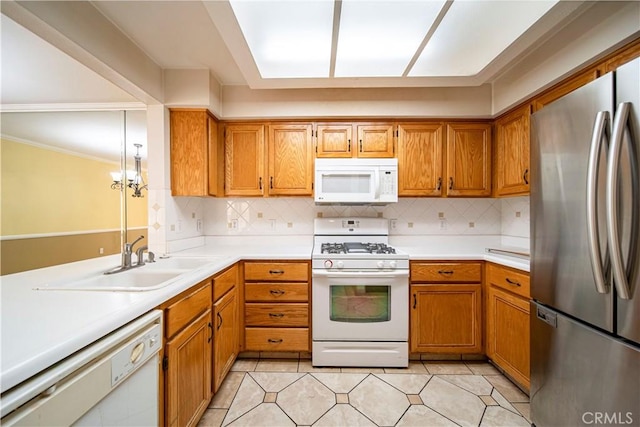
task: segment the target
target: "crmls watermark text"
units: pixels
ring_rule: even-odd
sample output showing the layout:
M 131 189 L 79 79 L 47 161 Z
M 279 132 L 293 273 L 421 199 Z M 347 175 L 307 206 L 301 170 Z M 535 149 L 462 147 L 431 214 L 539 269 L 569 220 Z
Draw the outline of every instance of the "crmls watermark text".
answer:
M 630 425 L 634 423 L 633 414 L 632 412 L 625 412 L 627 413 L 619 412 L 585 412 L 582 416 L 582 423 L 589 425 L 610 425 L 614 424 L 623 425 Z

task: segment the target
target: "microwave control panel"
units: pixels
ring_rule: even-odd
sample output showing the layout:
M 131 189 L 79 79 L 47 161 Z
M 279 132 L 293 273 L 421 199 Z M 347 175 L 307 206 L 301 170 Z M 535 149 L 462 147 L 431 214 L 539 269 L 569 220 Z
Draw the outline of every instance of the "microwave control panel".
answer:
M 384 169 L 381 173 L 381 186 L 380 190 L 382 195 L 395 194 L 395 175 L 392 171 L 386 170 L 385 172 Z

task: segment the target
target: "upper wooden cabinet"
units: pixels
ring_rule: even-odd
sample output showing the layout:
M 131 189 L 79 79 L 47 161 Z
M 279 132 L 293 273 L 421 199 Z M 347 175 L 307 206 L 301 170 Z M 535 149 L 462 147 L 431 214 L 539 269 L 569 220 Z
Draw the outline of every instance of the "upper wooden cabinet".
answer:
M 442 196 L 443 170 L 443 123 L 425 123 L 423 124 L 398 124 L 398 196 Z
M 170 109 L 170 147 L 171 169 L 171 187 L 173 196 L 223 196 L 223 145 L 218 142 L 218 124 L 215 118 L 205 109 Z
M 265 184 L 264 179 L 264 138 L 265 126 L 261 124 L 232 124 L 225 127 L 224 135 L 225 141 L 225 196 L 263 196 Z
M 353 156 L 352 149 L 351 151 L 353 127 L 350 123 L 346 124 L 319 123 L 316 127 L 317 144 L 316 149 L 316 156 L 319 158 L 339 158 L 344 157 L 348 158 Z
M 491 196 L 491 123 L 449 123 L 447 127 L 447 143 L 446 166 L 447 170 L 445 183 L 447 196 L 476 197 Z
M 381 123 L 377 124 L 357 124 L 358 146 L 356 156 L 366 158 L 390 158 L 394 157 L 394 125 L 390 123 Z
M 495 124 L 496 137 L 495 158 L 494 166 L 496 182 L 496 195 L 500 196 L 528 194 L 530 187 L 530 114 L 531 106 L 528 104 L 497 120 Z
M 268 166 L 269 172 L 268 195 L 300 195 L 311 196 L 313 192 L 312 186 L 313 180 L 313 161 L 312 124 L 285 124 L 269 125 L 268 140 Z
M 391 158 L 395 156 L 394 141 L 394 123 L 318 123 L 316 127 L 317 145 L 316 156 L 320 158 L 348 158 L 352 157 L 371 158 Z M 351 137 L 356 134 L 355 140 Z

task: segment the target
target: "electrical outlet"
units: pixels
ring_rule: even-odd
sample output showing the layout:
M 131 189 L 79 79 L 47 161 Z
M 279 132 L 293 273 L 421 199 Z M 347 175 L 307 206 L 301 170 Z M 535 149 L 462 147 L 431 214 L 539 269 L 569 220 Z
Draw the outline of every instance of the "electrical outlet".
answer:
M 288 222 L 287 225 L 288 228 L 293 228 L 293 224 L 292 222 Z
M 276 227 L 276 219 L 269 219 L 270 227 L 271 229 L 275 229 Z
M 469 222 L 468 224 L 469 228 L 475 228 L 475 223 L 473 222 Z
M 397 219 L 390 219 L 390 223 L 391 229 L 396 229 L 397 227 Z
M 408 228 L 413 228 L 414 224 L 413 222 L 408 222 L 407 225 Z
M 519 218 L 521 217 L 521 212 L 517 211 L 515 214 L 516 217 Z
M 202 228 L 203 224 L 202 219 L 199 219 L 196 221 L 197 231 L 202 231 Z
M 170 227 L 170 231 L 174 232 L 176 228 L 175 225 L 176 224 L 171 224 Z
M 196 213 L 194 212 L 192 212 L 191 217 L 193 219 L 197 218 L 196 217 Z
M 238 227 L 238 220 L 236 219 L 231 219 L 228 224 L 228 228 L 231 229 L 237 229 Z
M 440 230 L 446 230 L 447 228 L 447 220 L 445 218 L 441 218 L 443 219 L 440 219 Z
M 443 212 L 438 212 L 438 218 L 443 219 L 445 218 L 445 213 Z
M 263 218 L 263 214 L 262 212 L 258 212 L 257 214 L 257 218 Z
M 104 248 L 100 247 L 102 248 L 99 248 L 99 253 L 100 255 L 104 254 Z

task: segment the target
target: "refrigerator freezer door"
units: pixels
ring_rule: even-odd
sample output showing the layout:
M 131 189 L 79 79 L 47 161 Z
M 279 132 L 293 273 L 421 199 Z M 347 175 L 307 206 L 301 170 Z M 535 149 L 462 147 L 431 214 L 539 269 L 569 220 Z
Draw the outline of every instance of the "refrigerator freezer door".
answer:
M 622 425 L 640 425 L 640 349 L 617 340 L 533 302 L 531 308 L 531 371 L 532 377 L 530 394 L 532 422 L 537 426 Z
M 640 163 L 640 58 L 620 67 L 616 72 L 616 104 L 628 103 L 629 115 L 623 135 L 620 160 L 620 179 L 618 188 L 619 210 L 618 220 L 620 229 L 619 233 L 624 270 L 627 276 L 628 295 L 629 299 L 618 298 L 617 303 L 618 310 L 617 315 L 618 335 L 640 344 L 640 261 L 638 252 L 640 219 L 640 183 L 638 178 Z
M 533 299 L 613 333 L 613 295 L 610 286 L 606 287 L 606 294 L 598 293 L 590 257 L 587 221 L 587 174 L 594 123 L 599 112 L 607 111 L 612 118 L 613 98 L 613 74 L 610 73 L 552 103 L 532 116 L 532 132 L 531 163 L 533 167 L 531 190 L 532 224 L 532 240 L 531 291 Z M 606 146 L 600 152 L 595 189 L 597 193 L 596 200 L 599 236 L 603 267 L 607 264 L 603 257 L 607 253 L 605 200 L 606 158 Z M 606 273 L 607 283 L 610 283 L 610 275 Z

